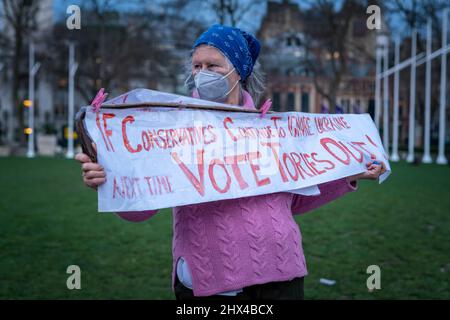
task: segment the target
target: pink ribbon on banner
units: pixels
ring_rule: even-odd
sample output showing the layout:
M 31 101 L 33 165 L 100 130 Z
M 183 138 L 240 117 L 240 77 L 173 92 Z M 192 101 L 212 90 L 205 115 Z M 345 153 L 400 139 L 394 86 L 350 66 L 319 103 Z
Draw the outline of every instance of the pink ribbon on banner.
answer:
M 108 94 L 104 92 L 104 88 L 101 88 L 97 94 L 94 99 L 91 103 L 91 107 L 92 105 L 94 109 L 94 112 L 98 112 L 101 106 L 104 102 L 105 101 Z
M 260 118 L 263 118 L 267 112 L 270 108 L 272 104 L 272 100 L 270 99 L 269 99 L 264 102 L 264 103 L 261 107 L 261 109 L 260 107 L 261 113 Z

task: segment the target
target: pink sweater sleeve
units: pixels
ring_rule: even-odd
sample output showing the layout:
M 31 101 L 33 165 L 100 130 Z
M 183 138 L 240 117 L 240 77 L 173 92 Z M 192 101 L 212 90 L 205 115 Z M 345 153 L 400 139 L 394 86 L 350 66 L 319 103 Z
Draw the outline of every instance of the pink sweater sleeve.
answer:
M 149 210 L 145 211 L 139 211 L 121 212 L 117 213 L 118 216 L 123 219 L 132 222 L 141 222 L 146 220 L 154 216 L 158 211 L 159 210 Z
M 311 210 L 315 209 L 332 201 L 344 195 L 349 192 L 356 191 L 357 189 L 357 182 L 349 182 L 346 178 L 341 179 L 325 183 L 318 185 L 321 195 L 312 196 L 294 195 L 292 206 L 292 210 L 293 214 L 302 214 Z

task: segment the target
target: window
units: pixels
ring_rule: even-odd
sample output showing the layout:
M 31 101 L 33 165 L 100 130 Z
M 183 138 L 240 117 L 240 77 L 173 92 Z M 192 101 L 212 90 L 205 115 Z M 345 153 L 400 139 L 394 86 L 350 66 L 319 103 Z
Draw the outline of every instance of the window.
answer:
M 278 92 L 273 92 L 272 96 L 273 110 L 276 111 L 281 111 L 280 98 L 280 93 Z
M 304 112 L 309 112 L 309 93 L 305 92 L 303 92 L 301 96 L 301 111 Z
M 295 108 L 295 96 L 293 92 L 289 92 L 287 95 L 287 111 L 296 111 Z
M 289 48 L 292 44 L 291 39 L 289 36 L 287 39 L 287 45 Z
M 342 99 L 341 102 L 341 106 L 343 110 L 344 113 L 349 113 L 350 111 L 349 109 L 350 103 L 348 99 Z
M 370 99 L 368 105 L 368 112 L 372 118 L 373 119 L 374 119 L 374 115 L 375 103 L 374 99 Z

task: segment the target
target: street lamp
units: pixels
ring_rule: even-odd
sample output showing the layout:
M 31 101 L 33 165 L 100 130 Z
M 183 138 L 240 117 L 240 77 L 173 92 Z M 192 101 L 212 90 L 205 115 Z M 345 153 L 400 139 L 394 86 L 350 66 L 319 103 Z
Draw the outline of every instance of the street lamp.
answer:
M 74 80 L 76 72 L 78 68 L 78 64 L 75 61 L 75 45 L 72 41 L 69 44 L 69 60 L 68 67 L 69 65 L 68 76 L 68 146 L 67 150 L 66 157 L 70 159 L 74 157 Z
M 35 155 L 34 136 L 34 117 L 35 97 L 34 99 L 35 91 L 35 77 L 40 67 L 40 62 L 35 63 L 35 52 L 34 43 L 30 41 L 29 52 L 29 79 L 28 102 L 29 100 L 28 106 L 29 110 L 28 115 L 28 129 L 25 133 L 29 135 L 28 140 L 28 146 L 27 157 L 32 159 Z

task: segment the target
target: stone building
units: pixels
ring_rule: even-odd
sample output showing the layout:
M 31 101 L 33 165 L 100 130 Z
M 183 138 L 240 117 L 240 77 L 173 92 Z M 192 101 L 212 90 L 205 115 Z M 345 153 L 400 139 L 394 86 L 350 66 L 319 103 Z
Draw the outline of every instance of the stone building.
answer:
M 263 46 L 262 56 L 263 68 L 267 71 L 268 96 L 272 98 L 274 109 L 281 111 L 299 111 L 317 113 L 328 111 L 328 102 L 318 91 L 311 73 L 302 63 L 306 53 L 303 43 L 305 39 L 305 14 L 297 4 L 285 0 L 281 2 L 268 1 L 267 11 L 262 20 L 261 26 L 257 34 L 258 38 L 262 40 Z M 358 62 L 349 66 L 349 72 L 343 76 L 337 97 L 337 111 L 347 113 L 360 113 L 367 112 L 374 114 L 374 73 L 375 69 L 373 57 L 355 57 L 350 54 L 350 58 L 354 58 Z M 375 33 L 366 28 L 366 16 L 362 14 L 361 18 L 352 20 L 349 38 L 363 45 L 366 52 L 375 54 Z M 328 79 L 318 79 L 323 82 Z

